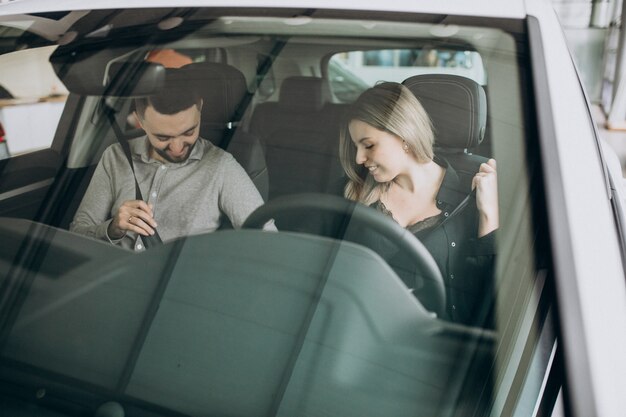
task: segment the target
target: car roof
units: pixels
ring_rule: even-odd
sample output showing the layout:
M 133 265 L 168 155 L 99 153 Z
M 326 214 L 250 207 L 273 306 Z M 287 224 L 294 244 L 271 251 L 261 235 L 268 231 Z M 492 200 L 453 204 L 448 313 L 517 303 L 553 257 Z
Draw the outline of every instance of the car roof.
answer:
M 71 10 L 165 7 L 228 7 L 232 8 L 234 4 L 239 7 L 313 8 L 359 10 L 368 10 L 398 12 L 407 12 L 512 18 L 523 18 L 526 14 L 523 0 L 481 0 L 477 1 L 457 0 L 436 1 L 428 0 L 362 0 L 358 2 L 351 0 L 204 0 L 59 0 L 54 2 L 38 0 L 10 0 L 0 5 L 0 15 L 48 12 Z

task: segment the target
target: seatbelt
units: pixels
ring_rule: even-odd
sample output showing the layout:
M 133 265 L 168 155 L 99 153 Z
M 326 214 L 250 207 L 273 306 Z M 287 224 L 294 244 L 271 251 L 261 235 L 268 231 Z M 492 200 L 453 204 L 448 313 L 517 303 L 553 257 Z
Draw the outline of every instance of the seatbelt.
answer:
M 131 154 L 130 147 L 127 140 L 125 139 L 124 135 L 115 118 L 115 112 L 113 108 L 105 104 L 105 113 L 106 113 L 110 124 L 115 134 L 117 140 L 121 146 L 125 154 L 130 166 L 135 184 L 136 195 L 135 196 L 136 200 L 144 201 L 139 185 L 137 181 Z M 157 231 L 155 229 L 155 234 L 148 236 L 140 236 L 146 249 L 157 246 L 162 244 L 162 241 Z
M 247 92 L 237 105 L 232 120 L 235 122 L 227 124 L 226 131 L 219 145 L 221 149 L 227 150 L 230 143 L 235 133 L 238 124 L 240 123 L 254 96 L 259 87 L 270 71 L 276 58 L 287 44 L 287 40 L 277 40 L 269 53 L 258 67 L 252 92 Z
M 473 189 L 456 207 L 441 223 L 435 226 L 440 227 L 442 226 L 455 216 L 459 214 L 463 210 L 465 209 L 472 199 L 475 199 L 476 195 L 476 189 Z

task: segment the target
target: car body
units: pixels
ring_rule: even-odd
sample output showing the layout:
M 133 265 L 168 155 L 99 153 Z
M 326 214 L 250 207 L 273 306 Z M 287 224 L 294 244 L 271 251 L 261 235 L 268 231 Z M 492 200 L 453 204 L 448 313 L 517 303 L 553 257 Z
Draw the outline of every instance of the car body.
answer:
M 394 2 L 306 1 L 110 0 L 44 2 L 22 0 L 0 5 L 0 82 L 27 104 L 32 118 L 11 134 L 11 142 L 34 143 L 27 149 L 0 162 L 1 316 L 0 406 L 6 415 L 187 415 L 376 416 L 381 415 L 618 416 L 626 407 L 623 383 L 626 313 L 624 199 L 619 161 L 597 134 L 583 89 L 550 3 L 539 1 L 406 1 Z M 423 74 L 450 80 L 467 79 L 486 96 L 485 124 L 471 150 L 442 140 L 463 133 L 478 110 L 446 107 L 447 96 L 417 98 L 436 103 L 430 115 L 436 128 L 436 149 L 451 160 L 497 159 L 500 214 L 493 292 L 485 291 L 484 305 L 495 317 L 495 327 L 459 323 L 410 294 L 394 268 L 376 251 L 348 238 L 352 231 L 372 227 L 401 247 L 405 239 L 381 213 L 343 200 L 338 148 L 343 113 L 362 91 L 380 79 L 399 82 Z M 157 91 L 170 64 L 146 59 L 154 51 L 174 51 L 200 68 L 234 66 L 246 88 L 224 120 L 215 114 L 227 101 L 198 81 L 205 96 L 203 118 L 212 122 L 201 134 L 235 156 L 267 202 L 255 222 L 275 218 L 278 232 L 227 229 L 176 239 L 138 254 L 67 231 L 104 148 L 142 134 L 132 120 L 132 98 Z M 318 211 L 339 211 L 341 223 L 330 235 L 306 227 L 308 222 L 328 222 Z M 50 126 L 47 139 L 30 127 Z M 110 114 L 123 134 L 117 135 Z

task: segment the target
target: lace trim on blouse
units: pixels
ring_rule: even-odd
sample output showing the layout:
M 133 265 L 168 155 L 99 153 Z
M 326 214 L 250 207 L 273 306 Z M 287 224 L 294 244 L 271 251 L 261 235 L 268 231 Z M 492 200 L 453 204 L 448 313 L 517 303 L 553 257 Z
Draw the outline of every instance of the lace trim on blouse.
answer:
M 439 213 L 439 214 L 432 216 L 426 218 L 411 225 L 407 225 L 405 228 L 414 234 L 434 227 L 440 222 L 443 217 L 443 213 Z M 390 217 L 398 223 L 392 212 L 388 209 L 382 201 L 378 200 L 376 208 L 384 214 Z

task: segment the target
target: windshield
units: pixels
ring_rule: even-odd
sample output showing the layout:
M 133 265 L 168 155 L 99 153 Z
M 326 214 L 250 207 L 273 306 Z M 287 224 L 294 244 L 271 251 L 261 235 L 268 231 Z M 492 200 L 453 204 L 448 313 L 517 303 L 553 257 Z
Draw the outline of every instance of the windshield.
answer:
M 178 8 L 166 9 L 69 11 L 62 13 L 2 17 L 1 26 L 0 84 L 10 95 L 0 100 L 0 116 L 8 152 L 0 162 L 0 274 L 2 278 L 0 340 L 3 405 L 21 415 L 161 415 L 400 416 L 503 415 L 515 404 L 535 399 L 543 375 L 526 378 L 532 363 L 519 346 L 536 347 L 550 303 L 535 296 L 543 290 L 549 261 L 537 223 L 544 215 L 533 209 L 536 153 L 524 26 L 522 21 L 446 17 L 444 24 L 428 15 L 413 16 L 318 10 Z

